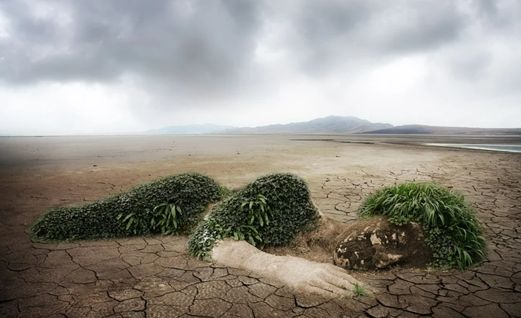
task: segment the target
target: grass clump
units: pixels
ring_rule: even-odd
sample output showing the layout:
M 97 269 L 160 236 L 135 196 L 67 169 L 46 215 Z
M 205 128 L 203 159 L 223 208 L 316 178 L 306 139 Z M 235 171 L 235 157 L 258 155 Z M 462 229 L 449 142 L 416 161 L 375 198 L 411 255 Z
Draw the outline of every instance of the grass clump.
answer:
M 202 258 L 208 255 L 217 240 L 231 237 L 237 240 L 245 240 L 256 246 L 278 246 L 288 244 L 295 236 L 300 231 L 312 228 L 319 216 L 310 199 L 309 191 L 305 182 L 298 177 L 290 174 L 274 174 L 259 178 L 223 201 L 214 208 L 208 218 L 196 228 L 188 243 L 190 255 Z
M 426 242 L 432 251 L 432 265 L 439 267 L 458 268 L 463 269 L 479 261 L 484 258 L 485 242 L 480 225 L 473 210 L 465 201 L 462 195 L 436 184 L 430 183 L 406 183 L 398 185 L 386 187 L 369 196 L 362 205 L 358 214 L 362 216 L 385 215 L 391 223 L 399 225 L 414 222 L 421 224 L 426 236 Z
M 34 238 L 38 240 L 72 240 L 120 237 L 161 233 L 166 234 L 185 232 L 196 224 L 208 204 L 220 200 L 223 189 L 211 178 L 195 173 L 188 173 L 164 178 L 147 184 L 140 185 L 129 191 L 98 201 L 78 207 L 63 207 L 52 209 L 41 217 L 32 225 L 31 230 Z
M 366 291 L 360 284 L 356 283 L 353 286 L 353 295 L 356 297 L 360 297 L 367 296 L 367 292 Z

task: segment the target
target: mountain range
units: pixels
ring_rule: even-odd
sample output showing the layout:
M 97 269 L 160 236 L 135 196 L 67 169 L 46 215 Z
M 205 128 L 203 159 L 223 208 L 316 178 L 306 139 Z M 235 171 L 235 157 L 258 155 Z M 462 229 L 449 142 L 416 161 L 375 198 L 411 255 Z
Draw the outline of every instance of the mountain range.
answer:
M 368 131 L 392 128 L 392 125 L 383 123 L 373 123 L 369 121 L 355 117 L 349 116 L 345 117 L 337 116 L 329 116 L 304 122 L 300 122 L 285 124 L 278 124 L 255 127 L 248 127 L 229 129 L 224 132 L 235 134 L 321 134 L 345 134 L 362 133 Z
M 403 126 L 398 126 L 371 131 L 365 133 L 372 134 L 421 134 L 444 135 L 521 135 L 521 128 L 481 128 L 459 127 L 427 126 L 429 125 L 401 125 Z
M 521 135 L 521 128 L 483 128 L 451 127 L 420 125 L 408 125 L 396 126 L 386 123 L 374 123 L 367 120 L 351 116 L 329 116 L 308 121 L 283 124 L 277 124 L 253 127 L 235 127 L 209 124 L 178 126 L 170 126 L 159 129 L 147 131 L 148 134 L 421 134 L 444 135 Z

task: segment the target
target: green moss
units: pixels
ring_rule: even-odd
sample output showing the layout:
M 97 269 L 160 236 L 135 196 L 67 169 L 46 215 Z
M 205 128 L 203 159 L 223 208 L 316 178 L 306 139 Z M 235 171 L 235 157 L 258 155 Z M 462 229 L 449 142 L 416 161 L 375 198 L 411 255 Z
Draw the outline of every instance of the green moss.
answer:
M 310 199 L 309 191 L 305 182 L 298 177 L 290 174 L 274 174 L 259 178 L 223 201 L 214 208 L 208 218 L 196 228 L 189 241 L 189 252 L 193 255 L 199 257 L 205 257 L 211 250 L 217 240 L 228 237 L 247 240 L 254 244 L 265 246 L 278 246 L 288 244 L 298 232 L 312 228 L 319 216 Z
M 369 196 L 362 205 L 359 212 L 361 216 L 383 215 L 388 217 L 390 222 L 399 225 L 413 221 L 421 224 L 426 236 L 426 242 L 433 252 L 432 265 L 440 267 L 452 267 L 465 268 L 483 259 L 485 251 L 485 242 L 480 225 L 473 210 L 465 201 L 462 195 L 436 184 L 428 183 L 406 183 L 384 188 Z
M 78 207 L 64 207 L 52 209 L 37 220 L 31 228 L 34 238 L 41 240 L 70 240 L 121 237 L 135 235 L 145 235 L 158 233 L 158 227 L 151 225 L 156 213 L 153 209 L 166 203 L 176 205 L 182 211 L 177 220 L 176 232 L 185 232 L 196 224 L 208 204 L 220 200 L 222 188 L 210 178 L 199 174 L 191 173 L 167 177 L 151 183 L 141 185 L 127 192 L 119 194 L 109 198 Z M 139 222 L 128 228 L 122 217 L 118 218 L 119 214 L 124 216 L 131 214 Z

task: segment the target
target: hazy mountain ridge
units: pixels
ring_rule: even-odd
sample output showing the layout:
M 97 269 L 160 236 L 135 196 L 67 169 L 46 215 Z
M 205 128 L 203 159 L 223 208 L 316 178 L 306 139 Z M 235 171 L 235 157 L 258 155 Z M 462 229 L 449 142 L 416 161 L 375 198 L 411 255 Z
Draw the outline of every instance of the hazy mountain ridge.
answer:
M 521 135 L 521 128 L 483 128 L 451 127 L 420 125 L 406 125 L 396 126 L 386 123 L 375 123 L 352 116 L 329 116 L 302 122 L 297 122 L 285 124 L 276 124 L 254 127 L 236 127 L 220 125 L 207 124 L 176 126 L 171 126 L 159 129 L 147 131 L 146 134 L 259 134 L 371 134 L 422 134 L 445 135 Z
M 227 130 L 225 133 L 236 134 L 287 134 L 291 133 L 300 134 L 326 134 L 330 133 L 337 134 L 342 134 L 359 133 L 371 130 L 376 130 L 394 127 L 392 125 L 384 123 L 373 123 L 369 121 L 355 117 L 349 116 L 344 117 L 340 116 L 330 116 L 303 122 L 298 122 L 286 124 L 278 124 L 255 127 L 245 127 Z
M 521 128 L 482 128 L 460 127 L 431 126 L 428 125 L 404 125 L 400 126 L 396 126 L 372 131 L 367 131 L 364 133 L 373 134 L 422 134 L 445 135 L 521 135 Z

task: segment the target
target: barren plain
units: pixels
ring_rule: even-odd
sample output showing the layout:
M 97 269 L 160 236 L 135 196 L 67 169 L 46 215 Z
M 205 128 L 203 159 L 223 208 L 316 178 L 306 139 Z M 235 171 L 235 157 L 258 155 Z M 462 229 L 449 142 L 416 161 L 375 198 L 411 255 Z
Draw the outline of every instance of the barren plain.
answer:
M 423 142 L 496 143 L 521 144 L 520 138 L 393 136 L 99 136 L 65 137 L 0 137 L 0 317 L 344 317 L 428 316 L 445 317 L 521 317 L 521 155 L 488 151 L 451 149 L 422 146 Z M 259 176 L 274 172 L 296 173 L 308 182 L 313 199 L 324 214 L 347 223 L 357 218 L 356 210 L 365 196 L 380 187 L 404 181 L 435 181 L 461 192 L 474 207 L 484 227 L 488 245 L 486 262 L 465 271 L 443 271 L 431 269 L 401 269 L 351 274 L 378 290 L 376 297 L 329 299 L 295 293 L 280 284 L 241 270 L 223 267 L 190 258 L 185 252 L 186 237 L 161 236 L 51 244 L 32 243 L 28 234 L 29 225 L 48 208 L 93 201 L 160 177 L 189 171 L 196 171 L 211 176 L 224 185 L 235 188 L 246 184 Z

